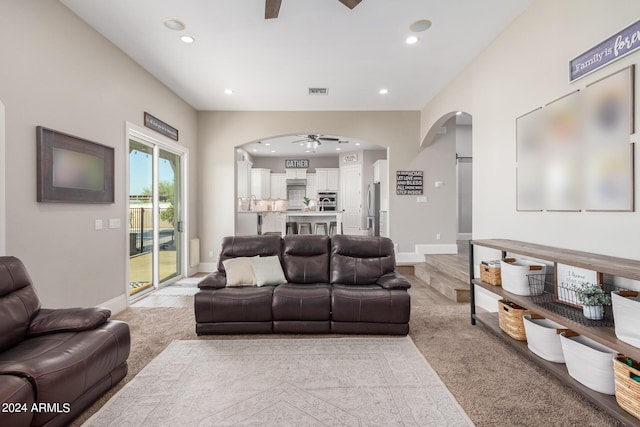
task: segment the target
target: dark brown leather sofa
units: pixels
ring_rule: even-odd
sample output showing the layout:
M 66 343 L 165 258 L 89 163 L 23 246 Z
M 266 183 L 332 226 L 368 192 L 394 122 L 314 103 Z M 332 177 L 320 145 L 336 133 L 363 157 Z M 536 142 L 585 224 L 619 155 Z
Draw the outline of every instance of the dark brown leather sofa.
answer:
M 409 282 L 395 271 L 395 256 L 392 240 L 382 237 L 336 235 L 331 238 L 319 235 L 288 235 L 283 238 L 277 235 L 224 237 L 216 272 L 210 274 L 198 284 L 200 290 L 195 296 L 196 334 L 284 333 L 321 333 L 406 335 L 409 330 L 410 307 Z M 229 258 L 278 255 L 287 283 L 275 286 L 227 287 L 223 262 Z
M 41 309 L 39 301 L 23 263 L 15 257 L 0 257 L 0 425 L 16 427 L 23 426 L 58 426 L 65 425 L 127 374 L 127 360 L 130 350 L 130 335 L 128 325 L 123 322 L 106 320 L 110 317 L 110 311 L 104 308 L 50 309 Z

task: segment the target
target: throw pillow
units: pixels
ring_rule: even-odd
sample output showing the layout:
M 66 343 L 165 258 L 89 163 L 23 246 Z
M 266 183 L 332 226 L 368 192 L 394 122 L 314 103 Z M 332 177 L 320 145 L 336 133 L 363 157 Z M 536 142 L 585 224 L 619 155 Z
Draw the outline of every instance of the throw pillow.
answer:
M 287 281 L 281 266 L 278 256 L 268 256 L 266 257 L 256 257 L 251 259 L 254 273 L 256 278 L 256 282 L 258 286 L 269 285 L 276 285 L 286 283 Z
M 226 287 L 251 286 L 255 286 L 256 282 L 251 261 L 252 258 L 246 257 L 229 258 L 222 262 L 226 273 Z

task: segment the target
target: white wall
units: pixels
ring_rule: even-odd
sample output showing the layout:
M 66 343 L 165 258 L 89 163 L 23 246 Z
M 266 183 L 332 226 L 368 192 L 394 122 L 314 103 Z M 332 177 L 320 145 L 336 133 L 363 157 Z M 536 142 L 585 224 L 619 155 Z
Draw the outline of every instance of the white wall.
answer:
M 146 111 L 180 129 L 180 143 L 188 148 L 193 159 L 198 157 L 195 111 L 168 89 L 57 1 L 22 0 L 2 2 L 3 23 L 0 27 L 0 50 L 3 64 L 0 68 L 0 97 L 6 108 L 6 177 L 10 177 L 10 190 L 6 195 L 7 229 L 7 253 L 21 258 L 30 274 L 45 307 L 88 306 L 124 298 L 128 280 L 125 273 L 127 254 L 127 210 L 125 169 L 125 121 L 143 126 L 143 113 Z M 36 202 L 36 128 L 38 124 L 113 147 L 115 151 L 115 203 L 96 205 Z M 123 226 L 119 229 L 94 230 L 95 219 L 102 219 L 106 225 L 108 218 L 119 218 Z M 189 220 L 191 237 L 197 236 L 195 201 L 192 203 Z M 197 195 L 196 168 L 192 167 L 189 177 L 191 191 Z
M 5 138 L 5 109 L 4 105 L 0 100 L 0 256 L 6 255 L 6 185 Z
M 444 115 L 456 110 L 463 110 L 473 116 L 473 184 L 473 238 L 507 238 L 640 260 L 640 247 L 637 243 L 640 232 L 640 212 L 611 213 L 601 212 L 515 212 L 515 119 L 520 115 L 625 67 L 640 62 L 640 52 L 635 52 L 572 84 L 568 84 L 568 61 L 635 21 L 640 14 L 640 3 L 636 0 L 585 1 L 575 0 L 538 0 L 507 29 L 444 90 L 423 109 L 421 116 L 421 138 Z M 640 174 L 635 174 L 635 200 L 639 200 Z M 640 69 L 636 66 L 636 106 L 640 99 L 640 87 L 637 74 Z M 635 108 L 635 124 L 640 125 L 640 108 Z M 640 142 L 637 133 L 630 140 Z M 635 155 L 637 160 L 639 149 L 636 143 Z

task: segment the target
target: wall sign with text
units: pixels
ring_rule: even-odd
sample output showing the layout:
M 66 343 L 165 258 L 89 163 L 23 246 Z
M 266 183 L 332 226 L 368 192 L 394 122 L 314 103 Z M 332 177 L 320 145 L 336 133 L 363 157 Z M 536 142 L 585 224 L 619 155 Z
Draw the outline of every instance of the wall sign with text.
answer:
M 396 195 L 423 195 L 423 171 L 396 171 Z
M 154 130 L 178 142 L 178 129 L 171 126 L 165 122 L 157 118 L 146 112 L 144 114 L 144 125 L 149 128 Z
M 285 162 L 285 168 L 302 168 L 307 169 L 309 166 L 309 160 L 307 159 L 286 159 Z
M 569 81 L 572 82 L 612 62 L 621 58 L 634 51 L 640 47 L 640 20 L 639 20 L 573 59 L 569 62 L 570 70 L 570 76 Z

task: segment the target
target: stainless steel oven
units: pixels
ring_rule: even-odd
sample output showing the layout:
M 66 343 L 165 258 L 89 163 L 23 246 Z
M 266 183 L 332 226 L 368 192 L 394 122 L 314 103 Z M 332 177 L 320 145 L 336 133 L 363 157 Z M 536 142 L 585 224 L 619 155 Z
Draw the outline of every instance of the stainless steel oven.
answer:
M 318 192 L 317 199 L 316 204 L 317 202 L 317 210 L 322 211 L 337 211 L 337 192 L 324 191 L 326 192 Z

